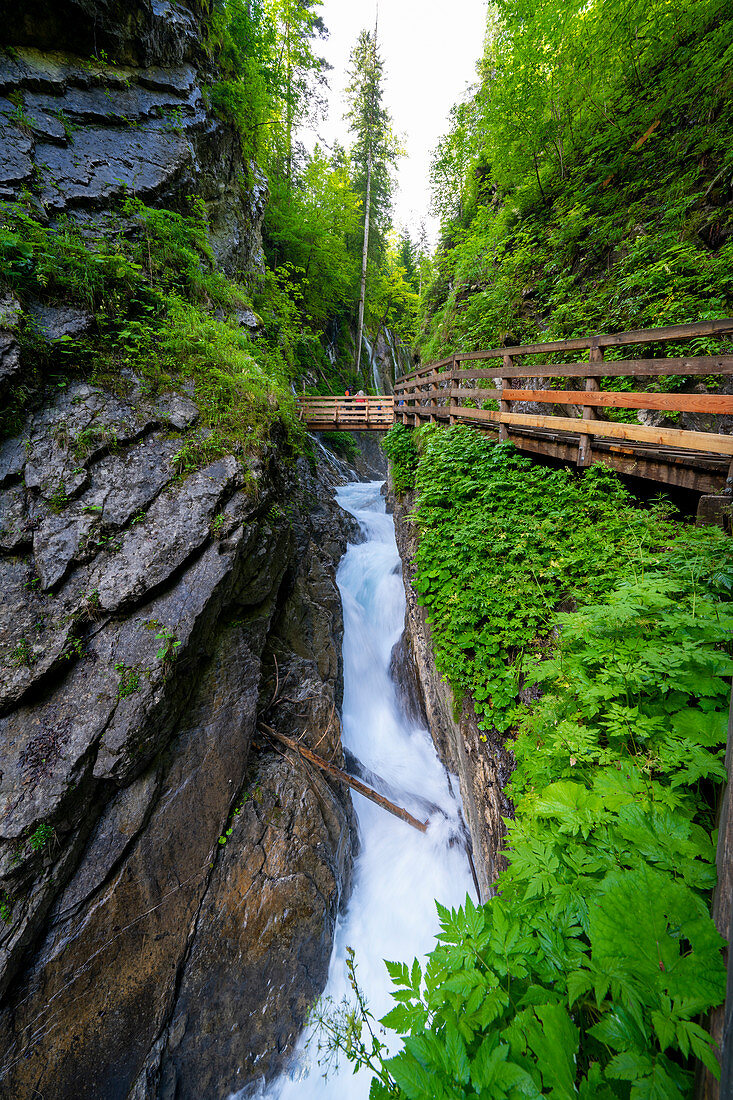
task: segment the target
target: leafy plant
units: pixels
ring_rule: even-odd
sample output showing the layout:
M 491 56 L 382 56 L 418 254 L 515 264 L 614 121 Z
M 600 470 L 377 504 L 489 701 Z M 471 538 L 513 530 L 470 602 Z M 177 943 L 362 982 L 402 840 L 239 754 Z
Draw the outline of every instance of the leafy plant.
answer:
M 410 490 L 414 487 L 418 461 L 418 453 L 415 436 L 412 431 L 399 422 L 393 425 L 381 442 L 381 446 L 391 461 L 392 481 L 395 492 L 400 493 Z
M 29 641 L 26 637 L 22 637 L 16 644 L 10 655 L 11 660 L 15 665 L 30 667 L 37 661 L 38 656 L 33 650 Z
M 117 692 L 118 698 L 124 698 L 136 693 L 139 689 L 140 681 L 140 672 L 138 668 L 126 665 L 122 662 L 117 662 L 114 667 L 119 674 L 120 678 L 118 683 Z M 156 635 L 157 639 L 161 635 Z
M 397 1004 L 381 1023 L 404 1037 L 401 1051 L 390 1060 L 380 1049 L 375 1096 L 552 1096 L 677 1098 L 690 1095 L 695 1058 L 717 1073 L 717 1059 L 699 1017 L 724 998 L 723 944 L 708 914 L 715 877 L 714 788 L 725 779 L 724 754 L 733 659 L 733 549 L 723 532 L 674 523 L 664 502 L 640 508 L 611 472 L 592 466 L 582 477 L 533 466 L 508 444 L 496 444 L 469 428 L 425 429 L 418 431 L 417 501 L 412 517 L 419 530 L 415 584 L 430 621 L 436 661 L 457 695 L 471 697 L 483 728 L 511 735 L 517 766 L 508 789 L 516 814 L 507 824 L 506 862 L 492 902 L 440 913 L 441 933 L 425 968 L 389 962 Z M 331 1015 L 341 1040 L 348 1029 Z
M 165 665 L 171 662 L 177 649 L 181 646 L 181 642 L 178 638 L 174 629 L 166 626 L 161 626 L 159 630 L 155 635 L 155 638 L 162 643 L 155 657 Z
M 47 822 L 41 822 L 29 839 L 29 843 L 32 851 L 37 853 L 47 848 L 50 843 L 56 839 L 56 834 L 54 828 Z
M 349 462 L 354 462 L 359 454 L 359 449 L 352 435 L 348 432 L 334 431 L 321 432 L 321 440 L 326 447 Z

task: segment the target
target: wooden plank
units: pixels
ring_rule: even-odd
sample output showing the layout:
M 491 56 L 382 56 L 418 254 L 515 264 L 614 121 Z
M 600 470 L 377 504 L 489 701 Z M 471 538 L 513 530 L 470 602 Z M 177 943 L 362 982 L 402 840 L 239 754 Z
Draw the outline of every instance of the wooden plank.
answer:
M 395 392 L 403 392 L 409 389 L 415 389 L 417 384 L 408 377 L 404 381 L 395 384 Z M 453 371 L 436 372 L 433 378 L 433 383 L 447 382 L 451 381 L 453 377 Z M 473 376 L 472 372 L 468 372 L 469 376 Z
M 482 359 L 503 358 L 508 355 L 513 357 L 531 354 L 541 354 L 571 350 L 580 350 L 589 348 L 595 343 L 600 347 L 614 347 L 675 341 L 705 336 L 727 335 L 733 332 L 733 318 L 715 320 L 643 330 L 634 330 L 613 334 L 599 334 L 586 337 L 524 345 L 473 352 L 460 352 L 460 361 L 474 361 Z
M 586 377 L 592 375 L 599 377 L 690 375 L 700 376 L 724 374 L 733 374 L 733 355 L 721 355 L 716 356 L 656 358 L 652 359 L 604 361 L 602 367 L 583 362 L 552 364 L 537 364 L 515 367 L 510 370 L 499 367 L 456 371 L 455 378 L 462 379 L 495 378 L 502 375 L 506 377 Z
M 463 409 L 457 406 L 451 406 L 451 414 L 460 416 L 460 420 L 479 419 L 520 426 L 544 428 L 577 433 L 582 429 L 584 433 L 612 438 L 641 441 L 664 446 L 673 446 L 715 454 L 733 454 L 733 436 L 676 429 L 651 428 L 638 425 L 631 425 L 608 422 L 581 422 L 577 419 L 561 417 L 495 412 L 489 410 Z
M 487 389 L 471 389 L 462 387 L 450 388 L 440 389 L 436 392 L 441 396 L 446 397 L 459 397 L 478 400 L 497 400 L 501 399 L 502 393 L 502 389 L 498 387 Z
M 441 368 L 452 363 L 452 357 L 446 358 L 427 365 L 423 368 L 419 368 L 420 372 L 428 371 Z M 418 372 L 408 372 L 408 374 L 396 377 L 396 385 L 408 378 L 412 377 Z
M 524 401 L 531 401 L 550 404 L 567 404 L 592 406 L 682 411 L 723 414 L 733 413 L 733 396 L 672 393 L 657 393 L 602 391 L 592 392 L 576 391 L 508 389 L 503 392 L 509 400 Z
M 659 454 L 656 461 L 619 447 L 611 449 L 605 442 L 596 441 L 593 453 L 593 463 L 601 463 L 625 475 L 700 492 L 711 493 L 719 491 L 724 486 L 724 475 L 707 474 L 689 466 L 681 466 L 666 462 L 664 454 Z M 573 442 L 557 441 L 547 437 L 542 438 L 517 432 L 510 432 L 510 441 L 524 452 L 558 459 L 572 465 L 576 462 L 577 444 Z M 605 452 L 599 448 L 609 448 Z

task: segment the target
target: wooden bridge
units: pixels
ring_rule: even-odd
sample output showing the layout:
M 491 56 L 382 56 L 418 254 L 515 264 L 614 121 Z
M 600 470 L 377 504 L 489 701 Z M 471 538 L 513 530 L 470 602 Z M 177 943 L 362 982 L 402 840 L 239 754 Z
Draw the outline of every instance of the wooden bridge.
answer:
M 378 396 L 369 396 L 360 397 L 330 396 L 303 396 L 298 398 L 300 420 L 304 421 L 310 430 L 387 431 L 394 422 L 394 400 L 392 395 Z
M 600 389 L 600 378 L 655 378 L 671 382 L 680 376 L 714 379 L 716 386 L 733 373 L 733 354 L 696 354 L 702 342 L 733 333 L 733 318 L 699 323 L 457 354 L 398 378 L 393 398 L 347 398 L 300 398 L 301 416 L 311 429 L 384 430 L 395 420 L 411 426 L 424 422 L 465 423 L 496 433 L 499 439 L 512 441 L 520 450 L 584 467 L 599 461 L 625 474 L 707 493 L 719 492 L 733 473 L 733 436 L 730 425 L 721 425 L 719 417 L 733 414 L 733 396 L 701 392 L 683 393 L 661 387 L 654 391 Z M 597 409 L 661 411 L 668 415 L 701 414 L 704 427 L 694 430 L 597 419 Z M 659 355 L 649 358 L 620 358 L 623 348 L 643 347 L 645 351 L 679 344 L 688 354 Z

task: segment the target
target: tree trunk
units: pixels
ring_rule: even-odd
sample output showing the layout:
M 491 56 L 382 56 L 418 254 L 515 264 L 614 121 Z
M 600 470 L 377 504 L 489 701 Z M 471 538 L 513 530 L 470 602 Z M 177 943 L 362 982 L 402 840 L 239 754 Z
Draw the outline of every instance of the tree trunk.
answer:
M 368 254 L 368 247 L 370 224 L 370 200 L 372 163 L 371 146 L 367 158 L 367 179 L 363 247 L 361 281 L 359 302 L 355 368 L 358 375 L 360 367 L 365 300 Z

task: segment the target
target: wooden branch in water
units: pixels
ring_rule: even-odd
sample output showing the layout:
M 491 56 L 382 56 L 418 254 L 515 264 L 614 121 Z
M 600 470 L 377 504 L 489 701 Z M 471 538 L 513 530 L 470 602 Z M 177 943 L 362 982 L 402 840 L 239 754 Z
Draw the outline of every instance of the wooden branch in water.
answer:
M 325 760 L 304 746 L 289 738 L 264 723 L 260 723 L 261 729 L 268 735 L 294 751 L 326 773 L 344 783 L 381 807 L 423 833 L 427 830 L 428 822 L 421 822 L 403 808 L 396 805 L 360 781 L 334 765 Z

